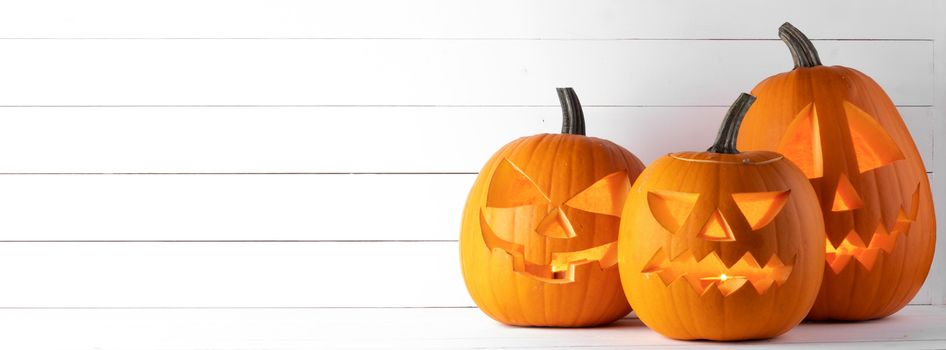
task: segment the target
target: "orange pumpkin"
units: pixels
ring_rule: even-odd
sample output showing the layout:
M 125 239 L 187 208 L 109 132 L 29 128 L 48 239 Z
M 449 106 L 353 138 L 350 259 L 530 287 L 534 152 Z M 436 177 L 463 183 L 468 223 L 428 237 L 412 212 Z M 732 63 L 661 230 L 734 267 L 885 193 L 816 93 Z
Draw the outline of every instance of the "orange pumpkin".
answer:
M 734 147 L 740 121 L 754 98 L 743 93 L 727 114 L 715 145 L 705 152 L 672 153 L 653 162 L 633 185 L 623 212 L 618 249 L 619 270 L 626 294 L 637 315 L 647 326 L 668 337 L 682 339 L 741 340 L 773 337 L 788 331 L 804 318 L 815 299 L 822 276 L 824 228 L 816 195 L 802 172 L 780 154 L 766 151 L 740 152 Z
M 797 164 L 810 180 L 819 197 L 827 232 L 824 282 L 818 299 L 809 315 L 810 319 L 864 320 L 883 317 L 898 311 L 912 299 L 923 283 L 931 265 L 935 242 L 935 220 L 930 188 L 925 168 L 916 147 L 895 106 L 877 83 L 857 70 L 841 66 L 822 67 L 814 46 L 799 30 L 787 23 L 779 29 L 779 35 L 788 46 L 795 61 L 795 69 L 765 79 L 751 91 L 759 100 L 747 114 L 738 144 L 741 149 L 778 151 Z
M 585 326 L 609 323 L 626 315 L 630 310 L 623 295 L 616 266 L 616 243 L 620 212 L 631 183 L 643 169 L 642 163 L 627 150 L 607 140 L 584 136 L 584 120 L 580 104 L 573 89 L 558 89 L 564 116 L 562 134 L 542 134 L 516 139 L 501 149 L 484 165 L 471 190 L 464 210 L 460 242 L 462 269 L 468 291 L 481 310 L 491 317 L 506 324 L 528 326 Z

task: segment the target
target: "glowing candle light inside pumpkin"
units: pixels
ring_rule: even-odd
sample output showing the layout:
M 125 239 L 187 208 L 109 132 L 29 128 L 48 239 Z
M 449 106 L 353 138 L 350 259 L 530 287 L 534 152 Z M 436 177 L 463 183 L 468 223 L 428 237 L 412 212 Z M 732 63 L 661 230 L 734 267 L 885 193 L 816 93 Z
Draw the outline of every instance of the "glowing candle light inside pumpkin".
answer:
M 720 275 L 716 276 L 703 277 L 699 279 L 701 280 L 708 281 L 714 281 L 725 282 L 729 280 L 740 279 L 748 279 L 748 277 L 747 276 L 737 275 L 728 275 L 725 273 L 721 273 Z

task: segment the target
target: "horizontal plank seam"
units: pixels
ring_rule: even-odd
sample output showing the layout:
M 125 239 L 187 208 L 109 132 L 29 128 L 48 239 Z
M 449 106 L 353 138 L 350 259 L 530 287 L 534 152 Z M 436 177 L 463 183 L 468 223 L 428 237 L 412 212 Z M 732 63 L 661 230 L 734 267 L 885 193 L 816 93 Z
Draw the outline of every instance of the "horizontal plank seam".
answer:
M 176 310 L 180 309 L 187 310 L 202 310 L 251 309 L 298 309 L 302 310 L 317 309 L 475 309 L 477 306 L 321 306 L 317 307 L 313 306 L 210 306 L 206 307 L 200 306 L 164 306 L 160 307 L 152 306 L 0 306 L 0 310 L 121 310 L 125 309 L 132 310 Z
M 802 340 L 796 341 L 787 341 L 779 344 L 850 344 L 854 343 L 858 344 L 865 343 L 888 342 L 898 343 L 905 342 L 925 342 L 942 341 L 946 340 L 946 336 L 933 339 L 910 339 L 902 338 L 894 340 L 885 340 L 887 339 L 879 340 L 829 340 L 807 341 Z
M 399 240 L 395 239 L 389 240 L 284 240 L 185 240 L 173 240 L 169 239 L 157 240 L 149 240 L 146 239 L 142 240 L 0 240 L 0 244 L 7 243 L 457 243 L 458 239 L 453 239 Z
M 0 176 L 5 175 L 215 175 L 314 175 L 475 175 L 479 173 L 475 172 L 0 172 Z
M 830 340 L 808 341 L 783 341 L 769 344 L 767 340 L 755 341 L 747 341 L 740 345 L 753 346 L 753 345 L 760 346 L 767 345 L 774 347 L 781 345 L 802 344 L 842 344 L 881 343 L 919 343 L 938 342 L 946 340 L 946 337 L 942 338 L 928 339 L 905 339 L 889 340 L 885 339 L 879 340 Z M 571 349 L 575 348 L 586 349 L 611 349 L 623 346 L 633 347 L 639 344 L 633 343 L 619 343 L 611 345 L 562 345 L 522 346 L 504 346 L 503 349 Z M 649 344 L 643 347 L 650 348 L 692 348 L 695 346 L 688 344 L 672 343 L 670 344 Z M 495 347 L 489 346 L 482 347 L 470 347 L 470 349 L 492 349 Z
M 371 40 L 412 41 L 781 41 L 779 38 L 655 38 L 629 37 L 598 37 L 578 38 L 556 37 L 0 37 L 0 40 L 22 41 L 35 40 L 170 40 L 289 40 L 333 41 L 354 40 L 360 41 Z M 869 42 L 935 42 L 934 38 L 815 38 L 809 40 L 816 41 Z
M 402 104 L 398 105 L 386 104 L 363 104 L 359 105 L 351 104 L 254 104 L 250 105 L 224 104 L 174 104 L 158 105 L 152 104 L 130 105 L 22 105 L 11 104 L 7 105 L 0 105 L 0 108 L 363 108 L 486 108 L 560 108 L 560 105 L 529 104 L 489 105 L 443 104 Z M 584 108 L 594 107 L 599 108 L 700 108 L 729 107 L 729 105 L 671 105 L 621 104 L 583 104 Z M 899 104 L 895 107 L 908 108 L 922 108 L 935 107 L 931 104 Z
M 231 309 L 238 310 L 264 310 L 268 309 L 289 310 L 295 309 L 302 310 L 335 309 L 378 309 L 382 310 L 413 309 L 476 309 L 476 306 L 205 306 L 93 306 L 0 306 L 0 310 L 126 310 L 227 310 Z M 914 307 L 933 308 L 946 308 L 946 305 L 910 304 L 908 305 Z M 629 318 L 635 318 L 632 313 Z
M 121 175 L 134 176 L 148 175 L 173 176 L 198 175 L 205 176 L 228 175 L 334 175 L 478 175 L 478 172 L 0 172 L 0 176 L 8 175 L 11 176 L 54 176 L 69 175 L 92 176 L 123 176 Z M 932 171 L 927 171 L 928 176 L 934 173 Z

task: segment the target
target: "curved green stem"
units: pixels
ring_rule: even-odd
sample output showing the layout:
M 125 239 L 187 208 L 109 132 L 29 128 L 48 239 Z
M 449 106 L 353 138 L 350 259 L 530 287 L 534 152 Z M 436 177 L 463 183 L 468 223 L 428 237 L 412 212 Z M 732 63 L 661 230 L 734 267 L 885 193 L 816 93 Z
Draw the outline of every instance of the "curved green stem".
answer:
M 822 65 L 820 58 L 815 47 L 805 34 L 786 21 L 779 29 L 779 36 L 788 47 L 791 53 L 794 62 L 795 68 L 804 67 L 808 68 Z
M 726 154 L 736 154 L 740 153 L 736 147 L 736 143 L 740 126 L 743 119 L 748 110 L 755 100 L 755 97 L 746 93 L 741 93 L 740 95 L 731 106 L 724 119 L 721 126 L 715 142 L 707 151 L 710 152 Z
M 556 88 L 561 105 L 563 116 L 562 133 L 564 134 L 585 135 L 585 125 L 583 113 L 578 97 L 572 88 L 568 87 L 564 88 Z

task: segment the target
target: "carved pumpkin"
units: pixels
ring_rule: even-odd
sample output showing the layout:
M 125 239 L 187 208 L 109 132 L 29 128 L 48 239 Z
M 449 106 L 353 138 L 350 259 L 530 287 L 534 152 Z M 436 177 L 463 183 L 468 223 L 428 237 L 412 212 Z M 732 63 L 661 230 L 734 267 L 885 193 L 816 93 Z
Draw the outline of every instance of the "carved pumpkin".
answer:
M 541 134 L 514 140 L 495 153 L 481 171 L 469 195 L 464 212 L 460 241 L 462 269 L 468 291 L 480 309 L 493 318 L 506 324 L 529 326 L 587 326 L 611 322 L 626 315 L 631 310 L 623 296 L 616 264 L 616 243 L 621 210 L 631 183 L 643 169 L 642 163 L 627 150 L 607 140 L 584 136 L 584 122 L 580 104 L 573 90 L 558 89 L 564 115 L 563 134 Z
M 859 71 L 841 66 L 823 67 L 814 46 L 800 31 L 787 23 L 779 29 L 780 37 L 787 43 L 795 62 L 795 69 L 766 79 L 752 90 L 759 100 L 748 113 L 738 143 L 741 149 L 778 151 L 797 164 L 809 179 L 819 197 L 827 232 L 824 282 L 818 299 L 809 315 L 810 319 L 862 320 L 884 317 L 897 311 L 912 299 L 923 283 L 931 265 L 935 240 L 935 222 L 930 187 L 924 166 L 916 147 L 895 106 L 877 83 Z
M 727 114 L 715 145 L 706 152 L 672 153 L 653 162 L 641 175 L 632 188 L 624 208 L 619 240 L 618 255 L 620 274 L 628 300 L 643 323 L 663 335 L 678 339 L 740 340 L 773 337 L 788 331 L 804 318 L 815 299 L 822 275 L 824 228 L 816 195 L 802 172 L 780 154 L 766 151 L 740 152 L 734 147 L 740 121 L 754 98 L 743 93 Z

